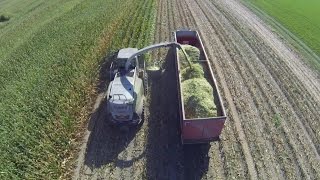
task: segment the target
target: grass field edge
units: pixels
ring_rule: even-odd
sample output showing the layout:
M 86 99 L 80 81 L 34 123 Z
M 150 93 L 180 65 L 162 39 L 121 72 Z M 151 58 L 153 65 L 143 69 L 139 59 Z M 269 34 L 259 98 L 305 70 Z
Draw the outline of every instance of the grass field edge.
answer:
M 273 32 L 279 37 L 283 40 L 285 40 L 285 43 L 290 46 L 290 47 L 303 55 L 303 59 L 308 63 L 309 67 L 310 67 L 318 73 L 320 73 L 320 58 L 303 40 L 299 38 L 274 18 L 266 12 L 247 0 L 241 0 L 242 4 L 243 4 L 271 27 Z

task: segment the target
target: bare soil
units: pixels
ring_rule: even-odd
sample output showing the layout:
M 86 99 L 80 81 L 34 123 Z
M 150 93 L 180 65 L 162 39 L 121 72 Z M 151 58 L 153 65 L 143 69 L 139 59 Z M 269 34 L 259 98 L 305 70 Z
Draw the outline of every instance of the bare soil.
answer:
M 74 179 L 320 179 L 320 121 L 320 86 L 319 73 L 311 70 L 305 62 L 304 57 L 288 45 L 264 22 L 237 0 L 206 0 L 202 1 L 184 0 L 158 0 L 158 6 L 154 43 L 172 40 L 171 32 L 177 29 L 186 28 L 198 30 L 201 35 L 219 85 L 227 111 L 228 118 L 220 141 L 211 143 L 207 145 L 187 146 L 181 146 L 180 140 L 177 92 L 176 87 L 173 57 L 172 51 L 165 50 L 157 51 L 153 55 L 154 59 L 163 61 L 163 71 L 160 78 L 150 78 L 146 109 L 146 118 L 142 127 L 132 128 L 126 134 L 109 126 L 106 120 L 103 93 L 98 97 L 83 146 L 81 149 L 75 173 Z

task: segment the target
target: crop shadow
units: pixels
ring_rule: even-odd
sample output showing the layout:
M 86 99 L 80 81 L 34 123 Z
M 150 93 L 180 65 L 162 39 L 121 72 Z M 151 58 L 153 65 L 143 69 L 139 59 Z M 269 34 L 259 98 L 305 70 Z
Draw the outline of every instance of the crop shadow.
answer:
M 146 160 L 147 158 L 146 166 L 147 170 L 146 175 L 147 179 L 200 179 L 207 171 L 209 162 L 208 153 L 210 146 L 209 144 L 203 145 L 182 145 L 180 138 L 180 125 L 179 118 L 178 97 L 176 76 L 175 69 L 175 55 L 174 57 L 175 50 L 171 48 L 165 56 L 162 73 L 160 79 L 150 79 L 150 96 L 151 100 L 149 106 L 149 111 L 150 113 L 148 125 L 148 134 Z
M 183 149 L 184 159 L 184 178 L 182 179 L 191 180 L 200 180 L 207 172 L 208 171 L 209 159 L 208 153 L 210 148 L 210 144 L 198 144 L 194 145 L 184 145 Z
M 99 93 L 90 118 L 87 129 L 91 132 L 87 143 L 87 147 L 85 155 L 84 162 L 87 167 L 91 169 L 98 168 L 116 161 L 115 166 L 122 168 L 132 166 L 133 162 L 141 158 L 142 158 L 143 154 L 130 160 L 125 161 L 118 159 L 118 155 L 123 151 L 134 138 L 137 132 L 140 128 L 140 126 L 134 127 L 130 127 L 128 131 L 122 131 L 116 126 L 112 126 L 112 124 L 108 123 L 108 119 L 106 106 L 107 104 L 104 98 L 109 81 L 110 77 L 108 71 L 112 61 L 116 58 L 117 52 L 111 52 L 105 57 L 101 60 L 100 66 L 99 77 L 99 81 L 96 88 L 98 93 Z
M 3 22 L 9 21 L 10 19 L 10 17 L 6 15 L 2 15 L 4 14 L 0 15 L 0 23 Z

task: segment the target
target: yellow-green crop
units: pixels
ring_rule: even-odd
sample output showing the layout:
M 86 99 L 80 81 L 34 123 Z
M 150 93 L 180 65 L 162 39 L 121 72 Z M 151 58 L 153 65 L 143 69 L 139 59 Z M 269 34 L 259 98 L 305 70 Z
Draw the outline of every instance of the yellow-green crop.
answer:
M 67 0 L 32 0 L 28 1 L 18 0 L 0 0 L 0 15 L 4 14 L 10 17 L 8 21 L 0 23 L 0 138 L 0 179 L 58 179 L 66 169 L 65 163 L 70 155 L 70 149 L 74 141 L 74 136 L 76 131 L 86 118 L 91 95 L 94 94 L 94 88 L 99 72 L 99 65 L 105 55 L 110 51 L 129 46 L 141 47 L 149 43 L 154 21 L 155 1 L 143 0 Z

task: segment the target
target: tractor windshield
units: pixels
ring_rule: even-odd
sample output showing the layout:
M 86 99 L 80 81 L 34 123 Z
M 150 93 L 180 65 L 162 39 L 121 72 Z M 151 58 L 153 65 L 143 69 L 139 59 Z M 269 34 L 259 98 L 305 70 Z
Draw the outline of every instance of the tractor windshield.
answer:
M 122 58 L 117 60 L 117 64 L 119 68 L 125 68 L 125 66 L 127 59 L 124 59 Z

